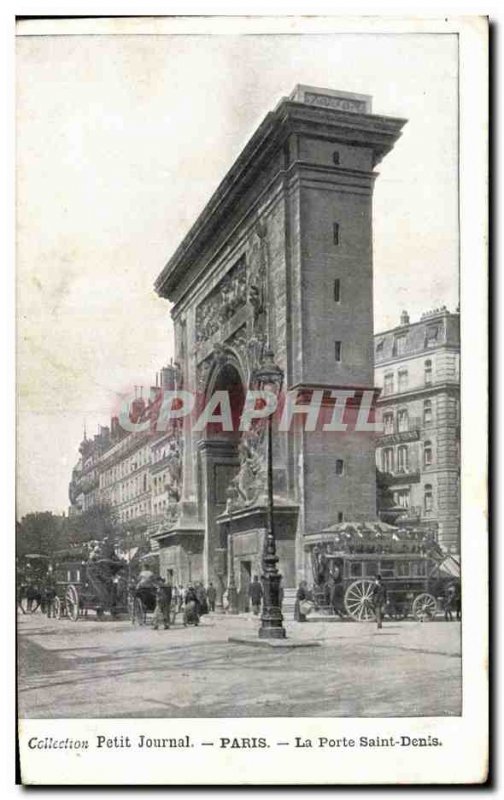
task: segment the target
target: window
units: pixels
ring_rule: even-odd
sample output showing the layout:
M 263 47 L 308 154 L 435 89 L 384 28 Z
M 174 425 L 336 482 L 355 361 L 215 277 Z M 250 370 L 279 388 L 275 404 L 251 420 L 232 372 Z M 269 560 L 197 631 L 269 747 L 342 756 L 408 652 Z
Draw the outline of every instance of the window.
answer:
M 408 412 L 407 409 L 400 409 L 398 413 L 398 432 L 407 432 L 409 428 Z
M 408 471 L 408 449 L 406 445 L 402 445 L 398 447 L 398 471 L 404 473 Z
M 392 413 L 387 413 L 383 415 L 384 434 L 394 434 L 394 418 Z
M 426 331 L 425 344 L 426 347 L 432 347 L 436 345 L 439 337 L 439 326 L 429 326 Z
M 402 334 L 396 336 L 394 340 L 393 354 L 398 356 L 404 354 L 405 350 L 406 340 L 406 335 Z
M 333 223 L 333 244 L 337 246 L 340 244 L 340 228 L 339 223 L 334 222 L 336 223 Z
M 384 379 L 384 394 L 394 394 L 394 374 L 390 372 L 390 373 L 385 374 Z
M 408 487 L 404 489 L 400 489 L 394 492 L 394 503 L 399 506 L 406 509 L 410 507 L 410 491 Z
M 335 165 L 339 165 L 340 163 L 340 155 L 339 151 L 334 151 L 332 157 L 333 162 Z
M 364 563 L 365 577 L 373 577 L 379 574 L 379 563 L 376 561 L 369 561 Z
M 430 359 L 425 361 L 424 368 L 424 381 L 426 385 L 430 385 L 432 382 L 432 362 Z
M 380 339 L 376 344 L 376 352 L 377 354 L 381 354 L 383 352 L 384 342 L 385 341 L 384 339 Z
M 336 459 L 335 465 L 335 469 L 336 475 L 340 476 L 344 474 L 344 461 L 341 459 Z
M 341 289 L 340 280 L 339 278 L 334 280 L 334 301 L 338 303 L 339 303 L 341 299 Z
M 432 423 L 432 400 L 425 400 L 423 408 L 423 420 L 425 426 Z
M 383 472 L 390 473 L 394 473 L 394 452 L 393 448 L 384 448 L 382 455 L 382 462 Z
M 342 342 L 340 341 L 335 341 L 335 358 L 336 362 L 341 362 L 342 358 Z
M 398 388 L 399 392 L 404 391 L 408 388 L 408 371 L 405 369 L 400 369 L 398 375 Z
M 454 422 L 458 422 L 458 404 L 456 398 L 448 398 L 448 420 L 453 423 Z
M 397 577 L 409 577 L 410 571 L 410 563 L 407 561 L 399 561 L 397 564 Z
M 432 484 L 425 484 L 424 489 L 424 511 L 427 513 L 433 511 L 433 499 Z
M 355 562 L 351 562 L 350 565 L 350 577 L 354 578 L 361 577 L 362 577 L 362 562 L 357 561 Z
M 343 512 L 338 512 L 337 519 L 338 517 L 338 523 L 340 523 L 344 521 L 344 516 Z
M 415 561 L 411 563 L 411 571 L 412 577 L 422 577 L 426 576 L 427 572 L 427 565 L 425 561 L 421 560 Z
M 433 456 L 432 445 L 431 441 L 425 441 L 424 444 L 423 455 L 424 467 L 428 467 L 432 465 L 433 461 Z
M 380 561 L 380 572 L 383 578 L 390 578 L 394 577 L 395 563 L 393 560 L 387 560 L 389 559 Z

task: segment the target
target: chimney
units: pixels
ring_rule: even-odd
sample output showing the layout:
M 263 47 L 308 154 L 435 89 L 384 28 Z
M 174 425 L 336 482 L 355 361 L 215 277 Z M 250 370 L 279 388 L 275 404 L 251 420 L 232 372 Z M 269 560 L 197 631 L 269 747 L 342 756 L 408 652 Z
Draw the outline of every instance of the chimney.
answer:
M 163 390 L 174 391 L 175 389 L 175 375 L 176 371 L 174 365 L 170 365 L 162 368 L 160 372 L 160 385 Z
M 401 314 L 400 321 L 401 326 L 410 324 L 410 318 L 408 312 L 404 309 Z
M 140 421 L 145 411 L 145 402 L 142 397 L 136 397 L 131 404 L 131 408 L 130 417 L 132 422 L 136 423 Z

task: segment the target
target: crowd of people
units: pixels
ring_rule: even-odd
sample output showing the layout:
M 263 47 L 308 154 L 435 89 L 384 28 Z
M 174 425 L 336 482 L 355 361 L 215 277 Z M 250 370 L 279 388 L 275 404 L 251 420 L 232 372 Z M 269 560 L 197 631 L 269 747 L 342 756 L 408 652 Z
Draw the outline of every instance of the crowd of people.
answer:
M 199 625 L 201 617 L 215 611 L 216 597 L 217 593 L 212 581 L 206 588 L 202 581 L 190 582 L 186 586 L 174 584 L 170 581 L 156 575 L 149 569 L 145 567 L 139 574 L 135 589 L 140 595 L 144 591 L 155 592 L 155 606 L 152 621 L 152 628 L 157 629 L 161 626 L 165 629 L 169 629 L 170 625 L 174 623 L 177 615 L 181 614 L 184 627 L 191 625 Z

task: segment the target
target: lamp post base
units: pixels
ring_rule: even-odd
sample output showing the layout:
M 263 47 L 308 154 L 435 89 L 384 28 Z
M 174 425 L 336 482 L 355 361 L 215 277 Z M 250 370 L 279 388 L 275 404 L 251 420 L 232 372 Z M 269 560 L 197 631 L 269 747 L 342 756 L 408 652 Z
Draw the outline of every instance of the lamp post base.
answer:
M 276 569 L 276 556 L 265 559 L 266 565 L 265 573 L 262 577 L 263 595 L 263 611 L 261 617 L 261 625 L 258 632 L 259 638 L 270 638 L 281 639 L 286 638 L 286 632 L 283 626 L 283 617 L 281 608 L 280 589 L 281 576 Z
M 282 627 L 260 627 L 258 632 L 259 638 L 264 639 L 286 639 L 286 630 Z

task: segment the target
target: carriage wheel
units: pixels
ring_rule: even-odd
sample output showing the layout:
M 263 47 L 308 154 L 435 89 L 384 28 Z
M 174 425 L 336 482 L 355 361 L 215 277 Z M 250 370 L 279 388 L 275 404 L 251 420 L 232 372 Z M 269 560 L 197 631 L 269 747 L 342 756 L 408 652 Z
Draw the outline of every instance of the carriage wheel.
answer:
M 422 593 L 417 596 L 413 602 L 412 611 L 415 618 L 420 621 L 432 620 L 437 612 L 437 602 L 434 596 L 428 593 Z
M 346 610 L 350 617 L 357 621 L 367 621 L 374 620 L 375 616 L 373 600 L 373 581 L 369 580 L 356 580 L 347 588 L 344 598 L 344 602 Z
M 54 599 L 53 604 L 54 616 L 57 620 L 61 619 L 62 613 L 62 604 L 60 599 L 57 595 Z
M 132 624 L 142 626 L 146 624 L 146 615 L 144 605 L 140 597 L 136 597 L 133 602 L 132 619 Z
M 79 597 L 78 592 L 75 586 L 69 585 L 66 591 L 65 598 L 65 604 L 68 617 L 74 622 L 78 620 L 79 614 Z

